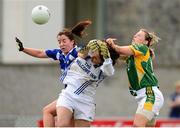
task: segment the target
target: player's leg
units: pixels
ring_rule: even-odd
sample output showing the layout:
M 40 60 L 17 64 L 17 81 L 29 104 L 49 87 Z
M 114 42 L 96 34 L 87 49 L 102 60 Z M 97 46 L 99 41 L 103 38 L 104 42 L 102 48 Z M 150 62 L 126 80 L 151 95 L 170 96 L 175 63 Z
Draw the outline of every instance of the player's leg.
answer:
M 72 127 L 74 126 L 74 122 L 73 119 L 74 121 L 73 110 L 73 104 L 74 100 L 71 99 L 71 97 L 62 92 L 59 96 L 59 97 L 56 104 L 57 117 L 56 126 L 59 127 Z
M 57 115 L 56 112 L 56 104 L 57 100 L 54 101 L 43 108 L 43 125 L 46 127 L 54 127 L 55 125 L 55 118 L 53 118 Z
M 92 121 L 94 120 L 96 107 L 95 103 L 84 100 L 80 99 L 82 100 L 77 100 L 75 103 L 74 115 L 75 127 L 90 127 Z
M 149 127 L 154 127 L 156 124 L 156 116 L 159 115 L 159 112 L 162 107 L 164 103 L 164 98 L 161 92 L 158 88 L 154 87 L 153 89 L 155 96 L 155 101 L 154 106 L 152 111 L 156 114 L 155 115 L 150 121 L 149 120 L 146 126 Z
M 73 112 L 69 109 L 65 107 L 61 106 L 60 106 L 58 107 L 57 108 L 57 122 L 56 123 L 57 127 L 72 127 L 73 119 Z
M 135 114 L 133 125 L 133 126 L 138 127 L 153 127 L 157 124 L 156 123 L 155 117 L 150 120 L 145 116 L 141 114 Z
M 149 120 L 143 115 L 141 114 L 135 114 L 133 125 L 133 126 L 138 127 L 145 127 Z
M 138 127 L 145 127 L 149 120 L 150 120 L 154 117 L 154 113 L 152 112 L 153 104 L 154 106 L 155 97 L 151 87 L 148 87 L 148 91 L 147 88 L 144 90 L 142 91 L 146 91 L 142 93 L 137 96 L 138 97 L 140 98 L 137 98 L 138 103 L 138 107 L 135 115 L 134 118 L 133 126 Z
M 78 119 L 76 119 L 75 122 L 75 127 L 90 127 L 91 122 L 86 120 Z
M 149 122 L 151 122 L 151 126 L 155 126 L 155 117 L 158 115 L 161 108 L 163 104 L 164 100 L 162 94 L 157 87 L 148 87 L 150 88 L 146 88 L 146 96 L 144 98 L 140 98 L 139 103 L 138 101 L 138 106 L 135 117 L 134 118 L 134 126 L 141 126 L 141 127 L 149 125 Z
M 148 124 L 147 122 L 146 127 L 154 127 L 156 124 L 156 119 L 154 117 L 152 120 L 148 121 Z

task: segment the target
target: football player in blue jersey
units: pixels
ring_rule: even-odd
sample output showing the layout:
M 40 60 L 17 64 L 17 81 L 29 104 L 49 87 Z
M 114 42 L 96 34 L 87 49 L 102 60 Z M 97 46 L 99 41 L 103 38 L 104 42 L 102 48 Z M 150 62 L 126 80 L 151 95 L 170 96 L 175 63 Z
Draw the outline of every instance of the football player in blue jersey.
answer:
M 59 48 L 50 50 L 51 49 L 45 50 L 38 49 L 32 48 L 24 47 L 22 42 L 16 37 L 15 39 L 17 43 L 18 47 L 18 50 L 23 52 L 31 56 L 39 58 L 51 58 L 54 60 L 55 60 L 59 61 L 59 65 L 62 72 L 62 75 L 77 56 L 78 52 L 77 51 L 77 44 L 79 43 L 79 39 L 81 39 L 84 33 L 85 28 L 91 24 L 91 21 L 87 20 L 80 22 L 71 29 L 65 29 L 62 31 L 58 33 L 57 37 Z M 45 127 L 51 127 L 55 126 L 55 118 L 54 118 L 56 115 L 56 100 L 54 101 L 43 108 L 43 122 Z M 70 123 L 69 126 L 72 126 Z M 63 74 L 62 77 L 64 76 Z

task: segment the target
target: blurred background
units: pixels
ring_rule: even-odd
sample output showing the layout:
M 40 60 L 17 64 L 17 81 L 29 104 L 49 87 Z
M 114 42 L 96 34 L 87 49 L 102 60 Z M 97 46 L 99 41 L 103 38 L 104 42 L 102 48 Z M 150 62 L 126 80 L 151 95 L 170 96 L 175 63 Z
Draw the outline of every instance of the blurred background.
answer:
M 94 0 L 0 0 L 0 126 L 37 126 L 36 121 L 42 118 L 42 110 L 45 105 L 58 98 L 58 95 L 63 87 L 59 80 L 60 71 L 59 69 L 58 62 L 54 62 L 50 59 L 39 59 L 31 57 L 18 51 L 14 40 L 15 36 L 19 37 L 24 43 L 24 46 L 43 49 L 52 49 L 58 47 L 56 37 L 58 32 L 65 28 L 70 28 L 78 22 L 82 20 L 88 19 L 92 21 L 92 25 L 87 30 L 88 35 L 85 40 L 97 38 L 102 39 L 113 37 L 118 39 L 118 43 L 122 45 L 126 45 L 130 44 L 132 36 L 141 28 L 145 28 L 156 33 L 162 40 L 156 45 L 155 50 L 156 57 L 154 61 L 154 66 L 156 75 L 159 81 L 160 89 L 164 95 L 165 102 L 158 118 L 168 118 L 170 108 L 168 103 L 170 95 L 174 92 L 175 88 L 174 83 L 178 80 L 180 80 L 180 18 L 179 14 L 180 10 L 180 0 Z M 97 103 L 96 118 L 115 118 L 132 119 L 137 107 L 137 105 L 133 98 L 128 91 L 128 81 L 125 69 L 125 64 L 120 65 L 116 65 L 116 70 L 115 75 L 105 80 L 97 90 L 96 101 Z M 48 7 L 51 13 L 51 17 L 48 23 L 43 25 L 34 24 L 31 18 L 31 10 L 37 5 L 44 5 Z

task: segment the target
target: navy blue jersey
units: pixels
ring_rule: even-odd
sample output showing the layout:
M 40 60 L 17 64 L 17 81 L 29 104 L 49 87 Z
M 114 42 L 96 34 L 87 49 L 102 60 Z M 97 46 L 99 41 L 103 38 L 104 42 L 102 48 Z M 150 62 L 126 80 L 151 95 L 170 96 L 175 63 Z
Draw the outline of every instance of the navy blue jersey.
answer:
M 174 118 L 180 118 L 180 105 L 175 105 L 177 106 L 172 107 L 170 111 L 169 117 Z M 172 101 L 178 100 L 179 100 L 180 96 L 180 94 L 174 93 L 173 93 L 170 98 L 171 98 Z M 176 101 L 176 102 L 177 102 L 178 101 Z
M 45 51 L 48 57 L 53 59 L 55 60 L 59 60 L 60 64 L 59 65 L 62 72 L 66 70 L 72 62 L 72 61 L 76 59 L 74 58 L 77 58 L 77 53 L 78 55 L 77 49 L 76 47 L 74 48 L 66 55 L 64 55 L 62 51 L 60 49 L 56 49 L 48 50 Z

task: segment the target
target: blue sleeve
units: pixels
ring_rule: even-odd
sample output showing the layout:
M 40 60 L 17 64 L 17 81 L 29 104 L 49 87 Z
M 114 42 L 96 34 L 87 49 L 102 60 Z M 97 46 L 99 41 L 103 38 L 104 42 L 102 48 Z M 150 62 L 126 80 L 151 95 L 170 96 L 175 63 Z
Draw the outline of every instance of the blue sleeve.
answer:
M 55 49 L 51 50 L 47 50 L 45 51 L 47 56 L 50 58 L 55 59 L 53 60 L 57 60 L 56 56 L 58 52 L 61 53 L 60 49 Z

